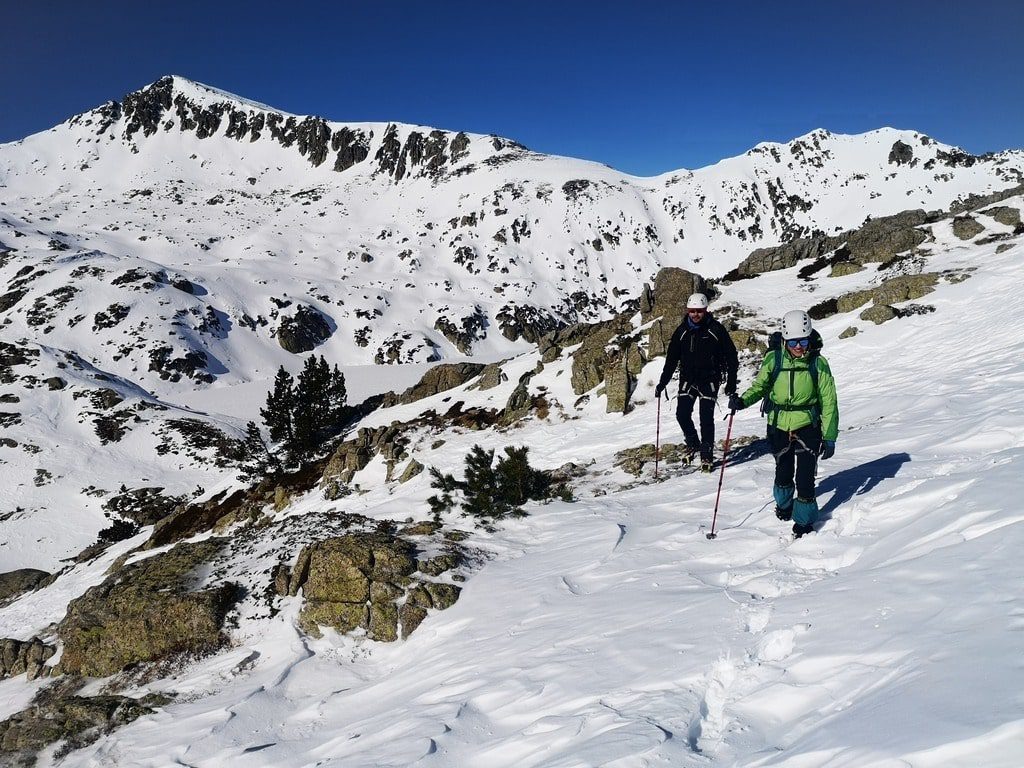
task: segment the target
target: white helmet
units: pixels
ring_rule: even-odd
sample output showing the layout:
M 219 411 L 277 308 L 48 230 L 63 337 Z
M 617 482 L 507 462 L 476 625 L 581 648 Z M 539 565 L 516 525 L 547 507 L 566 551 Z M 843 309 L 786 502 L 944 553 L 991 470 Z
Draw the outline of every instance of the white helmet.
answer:
M 811 320 L 809 316 L 805 311 L 799 310 L 794 310 L 785 314 L 782 320 L 782 335 L 786 340 L 807 338 L 811 334 L 812 328 Z
M 709 303 L 706 295 L 701 293 L 693 293 L 688 298 L 686 306 L 687 309 L 707 309 Z

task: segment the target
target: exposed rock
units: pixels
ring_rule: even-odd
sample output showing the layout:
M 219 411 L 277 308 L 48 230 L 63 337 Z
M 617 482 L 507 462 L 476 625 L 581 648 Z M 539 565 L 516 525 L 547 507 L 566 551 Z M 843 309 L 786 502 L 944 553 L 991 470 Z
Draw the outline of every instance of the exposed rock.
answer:
M 306 304 L 298 307 L 294 315 L 282 317 L 281 321 L 276 333 L 279 345 L 284 349 L 294 354 L 310 351 L 331 336 L 332 331 L 327 319 L 319 312 Z
M 68 749 L 80 749 L 117 728 L 154 711 L 153 707 L 168 702 L 165 697 L 154 695 L 139 699 L 116 695 L 102 695 L 91 697 L 56 697 L 51 701 L 34 704 L 0 723 L 0 764 L 13 767 L 36 765 L 36 754 L 55 742 L 63 741 Z
M 524 305 L 506 305 L 495 315 L 501 332 L 508 340 L 515 341 L 521 338 L 531 343 L 537 343 L 544 335 L 563 327 L 567 324 L 559 320 L 546 310 Z
M 397 423 L 376 428 L 360 428 L 355 438 L 341 443 L 323 468 L 321 480 L 321 488 L 335 480 L 346 484 L 351 482 L 355 474 L 366 467 L 375 455 L 381 455 L 389 462 L 397 462 L 405 458 L 408 439 L 403 436 L 405 426 Z
M 897 254 L 917 247 L 927 239 L 927 234 L 917 227 L 937 220 L 938 215 L 919 210 L 910 210 L 894 215 L 871 220 L 858 229 L 848 231 L 836 236 L 820 236 L 800 238 L 776 247 L 756 249 L 734 270 L 727 275 L 726 279 L 738 279 L 766 272 L 789 268 L 806 259 L 818 260 L 842 247 L 846 248 L 845 259 L 863 264 L 887 261 Z
M 502 424 L 510 424 L 528 415 L 532 408 L 532 398 L 529 391 L 527 382 L 521 382 L 512 392 L 501 415 L 500 420 Z
M 968 194 L 963 198 L 954 202 L 950 207 L 950 213 L 955 214 L 978 209 L 1004 200 L 1024 194 L 1024 184 L 1018 184 L 1017 186 L 986 195 Z
M 899 316 L 892 306 L 876 304 L 864 311 L 859 315 L 862 320 L 873 322 L 876 324 L 881 324 Z
M 1017 208 L 1006 206 L 999 206 L 980 211 L 985 215 L 989 216 L 999 223 L 1006 226 L 1015 227 L 1021 224 L 1021 211 Z
M 54 646 L 45 644 L 36 637 L 26 642 L 8 638 L 0 640 L 0 678 L 12 677 L 22 674 L 26 674 L 28 680 L 33 680 L 40 676 L 45 670 L 44 663 L 53 656 L 56 650 Z
M 304 581 L 298 584 L 293 580 L 291 589 L 302 588 L 305 602 L 300 615 L 300 626 L 311 635 L 320 636 L 319 625 L 330 626 L 343 634 L 360 627 L 367 629 L 371 638 L 386 641 L 396 640 L 399 615 L 394 600 L 404 592 L 402 588 L 416 569 L 412 546 L 404 540 L 380 534 L 361 533 L 327 539 L 307 547 L 308 555 L 300 554 L 300 560 L 308 558 L 308 572 Z
M 121 567 L 103 582 L 69 604 L 67 614 L 58 626 L 58 635 L 65 645 L 59 666 L 62 672 L 102 677 L 116 673 L 134 663 L 159 660 L 181 652 L 202 653 L 213 651 L 226 641 L 221 629 L 225 615 L 239 597 L 237 585 L 226 583 L 200 591 L 190 591 L 194 571 L 201 565 L 210 561 L 221 549 L 225 539 L 208 539 L 200 542 L 179 544 L 167 552 Z
M 155 524 L 179 509 L 188 499 L 184 496 L 163 496 L 163 487 L 141 487 L 126 491 L 110 498 L 102 505 L 105 511 L 143 526 Z
M 858 332 L 858 327 L 852 326 L 846 329 L 841 333 L 839 334 L 839 338 L 842 339 L 849 338 L 855 336 Z
M 22 300 L 27 293 L 27 290 L 14 290 L 0 296 L 0 313 L 8 311 Z
M 639 374 L 648 359 L 639 346 L 639 340 L 629 319 L 624 315 L 610 321 L 594 324 L 578 349 L 573 353 L 572 376 L 572 386 L 576 394 L 582 394 L 606 381 L 606 374 L 612 374 L 611 387 L 608 408 L 608 412 L 624 412 L 628 404 L 628 398 L 633 388 L 633 378 Z
M 459 326 L 446 317 L 440 317 L 435 321 L 434 329 L 439 331 L 464 354 L 468 355 L 472 353 L 473 346 L 476 342 L 486 338 L 486 330 L 488 323 L 486 313 L 477 305 L 473 313 L 461 319 Z
M 984 231 L 984 226 L 975 219 L 969 216 L 959 216 L 953 219 L 952 227 L 954 235 L 962 240 L 970 240 L 979 234 Z
M 427 520 L 408 525 L 400 529 L 399 533 L 404 536 L 427 536 L 435 534 L 443 527 L 441 523 L 431 520 Z
M 485 366 L 481 372 L 476 387 L 481 390 L 488 390 L 496 387 L 507 380 L 507 377 L 502 370 L 501 363 L 493 363 Z
M 404 484 L 420 474 L 421 474 L 424 469 L 424 465 L 415 459 L 411 459 L 399 479 L 399 482 Z
M 913 151 L 912 147 L 903 142 L 898 140 L 893 145 L 889 154 L 888 159 L 889 164 L 899 165 L 912 164 L 913 158 Z
M 54 391 L 63 389 L 67 386 L 67 382 L 61 377 L 54 376 L 46 379 L 44 382 L 49 390 Z
M 830 277 L 841 277 L 857 273 L 864 270 L 864 266 L 856 262 L 846 261 L 841 261 L 832 265 Z
M 47 571 L 29 568 L 24 568 L 0 574 L 0 604 L 23 593 L 37 589 L 50 575 Z
M 875 288 L 852 292 L 818 304 L 807 311 L 813 319 L 823 319 L 837 313 L 850 312 L 870 302 L 874 302 L 876 306 L 894 304 L 919 298 L 932 292 L 940 276 L 936 273 L 923 273 L 916 275 L 907 275 L 891 278 Z M 878 316 L 884 313 L 873 313 Z
M 245 491 L 237 490 L 228 497 L 226 490 L 208 501 L 189 505 L 159 520 L 146 544 L 146 548 L 154 548 L 185 539 L 196 534 L 211 530 L 219 519 L 237 510 L 245 499 Z
M 710 291 L 707 283 L 701 275 L 678 268 L 670 267 L 661 269 L 655 277 L 653 288 L 645 283 L 640 300 L 641 322 L 646 323 L 657 317 L 665 317 L 668 324 L 674 323 L 673 332 L 685 314 L 686 301 L 691 294 L 697 292 L 706 293 Z M 664 353 L 651 352 L 653 357 Z
M 183 375 L 198 382 L 213 383 L 214 377 L 206 371 L 208 359 L 206 353 L 201 350 L 190 350 L 175 354 L 175 350 L 170 345 L 162 345 L 149 351 L 149 363 L 148 370 L 157 373 L 161 379 L 178 382 Z
M 436 577 L 459 566 L 462 560 L 461 555 L 456 552 L 448 552 L 418 563 L 418 568 L 420 572 L 426 575 Z
M 479 375 L 484 369 L 484 365 L 476 363 L 454 363 L 437 365 L 428 370 L 417 384 L 405 391 L 400 397 L 399 403 L 405 404 L 413 402 L 462 385 Z

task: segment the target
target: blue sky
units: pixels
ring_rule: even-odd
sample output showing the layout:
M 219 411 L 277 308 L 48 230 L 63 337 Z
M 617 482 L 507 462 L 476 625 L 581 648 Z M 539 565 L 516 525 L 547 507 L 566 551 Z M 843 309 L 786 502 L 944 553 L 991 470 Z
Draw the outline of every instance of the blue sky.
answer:
M 1024 147 L 1024 3 L 1014 1 L 850 2 L 621 2 L 364 2 L 158 2 L 10 0 L 0 12 L 5 31 L 0 49 L 0 142 L 16 140 L 170 74 L 179 74 L 287 111 L 341 121 L 395 121 L 507 136 L 539 151 L 595 160 L 640 176 L 702 166 L 742 153 L 762 140 L 785 141 L 819 127 L 845 134 L 886 126 L 915 129 L 975 153 Z

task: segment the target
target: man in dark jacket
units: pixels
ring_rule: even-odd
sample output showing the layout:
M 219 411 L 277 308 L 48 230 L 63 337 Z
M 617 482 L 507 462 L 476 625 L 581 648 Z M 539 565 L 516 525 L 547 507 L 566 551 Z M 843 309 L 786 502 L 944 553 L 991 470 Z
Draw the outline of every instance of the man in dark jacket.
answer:
M 724 326 L 712 317 L 708 310 L 708 299 L 704 294 L 694 293 L 687 300 L 687 316 L 674 333 L 668 346 L 665 363 L 655 395 L 660 398 L 678 366 L 680 373 L 680 382 L 677 406 L 677 419 L 684 433 L 686 444 L 685 462 L 690 463 L 699 449 L 702 471 L 708 472 L 712 470 L 714 443 L 714 411 L 720 386 L 725 378 L 725 395 L 732 395 L 736 393 L 738 361 L 736 348 Z M 700 401 L 700 435 L 699 440 L 692 416 L 694 403 Z

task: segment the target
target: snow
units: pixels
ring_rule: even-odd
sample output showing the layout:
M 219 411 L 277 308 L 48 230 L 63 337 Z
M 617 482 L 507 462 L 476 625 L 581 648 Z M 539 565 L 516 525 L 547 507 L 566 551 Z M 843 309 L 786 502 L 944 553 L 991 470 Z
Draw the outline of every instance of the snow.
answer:
M 1020 593 L 1024 462 L 1022 237 L 979 214 L 994 242 L 960 241 L 945 220 L 932 225 L 926 270 L 947 275 L 924 300 L 934 311 L 873 326 L 850 312 L 817 322 L 839 391 L 841 432 L 835 458 L 819 465 L 820 530 L 795 542 L 771 512 L 772 459 L 757 442 L 737 449 L 726 470 L 714 541 L 707 538 L 720 477 L 669 471 L 637 481 L 613 465 L 615 452 L 653 441 L 658 426 L 653 391 L 663 361 L 645 367 L 630 415 L 608 414 L 598 392 L 577 406 L 566 354 L 529 381 L 552 402 L 549 419 L 530 418 L 504 431 L 422 430 L 412 435 L 409 453 L 425 464 L 456 472 L 471 446 L 527 445 L 533 466 L 588 465 L 573 501 L 530 506 L 528 516 L 485 531 L 454 515 L 447 522 L 472 533 L 469 544 L 480 558 L 454 607 L 432 614 L 407 641 L 383 645 L 359 636 L 307 638 L 296 627 L 302 597 L 282 598 L 274 618 L 243 602 L 229 648 L 154 681 L 133 683 L 127 693 L 174 692 L 175 701 L 59 761 L 64 768 L 99 766 L 463 766 L 560 768 L 658 766 L 1017 767 L 1024 764 L 1024 598 Z M 950 149 L 886 128 L 859 138 L 816 132 L 800 139 L 832 153 L 826 168 L 767 160 L 792 145 L 766 145 L 701 171 L 639 181 L 587 163 L 531 156 L 450 186 L 422 180 L 387 187 L 353 172 L 343 186 L 276 147 L 158 133 L 137 156 L 118 144 L 83 151 L 46 133 L 0 149 L 1 240 L 43 260 L 50 235 L 63 228 L 75 242 L 32 286 L 40 296 L 66 283 L 62 268 L 85 264 L 169 270 L 204 287 L 196 297 L 163 285 L 133 305 L 164 336 L 158 313 L 215 305 L 230 317 L 269 311 L 270 296 L 300 297 L 324 310 L 382 307 L 382 325 L 417 329 L 446 345 L 423 312 L 430 301 L 493 309 L 511 297 L 549 307 L 567 290 L 546 257 L 565 262 L 562 230 L 537 223 L 533 242 L 507 250 L 520 260 L 496 299 L 492 275 L 469 275 L 452 263 L 444 245 L 456 231 L 414 243 L 423 271 L 395 276 L 400 236 L 376 244 L 372 263 L 340 259 L 390 226 L 405 236 L 464 212 L 459 195 L 493 196 L 504 181 L 528 180 L 528 199 L 515 214 L 538 220 L 551 214 L 534 190 L 576 178 L 594 179 L 597 218 L 625 215 L 686 236 L 651 253 L 603 251 L 570 268 L 578 287 L 638 289 L 662 263 L 724 273 L 753 247 L 709 228 L 709 215 L 727 210 L 732 188 L 779 173 L 816 202 L 800 221 L 842 228 L 909 207 L 942 208 L 961 195 L 1004 186 L 990 168 L 957 168 L 946 183 L 917 166 L 890 178 L 885 156 L 896 139 L 910 143 L 922 159 Z M 32 377 L 63 376 L 71 393 L 109 387 L 132 403 L 157 403 L 170 409 L 117 443 L 101 444 L 92 431 L 87 401 L 34 385 L 4 386 L 20 396 L 18 441 L 40 445 L 39 454 L 3 449 L 5 483 L 0 485 L 1 567 L 67 568 L 52 585 L 0 607 L 0 637 L 52 639 L 68 602 L 102 581 L 112 561 L 147 537 L 147 529 L 89 563 L 65 563 L 106 524 L 95 489 L 148 483 L 202 499 L 232 486 L 231 473 L 204 459 L 156 455 L 158 419 L 199 414 L 235 434 L 257 413 L 279 364 L 295 372 L 301 361 L 256 332 L 232 331 L 206 344 L 227 371 L 207 387 L 161 381 L 131 357 L 112 359 L 124 331 L 58 326 L 43 335 L 18 316 L 3 334 L 41 351 Z M 740 305 L 770 324 L 787 310 L 866 287 L 881 276 L 878 270 L 801 282 L 792 268 L 725 285 L 714 306 Z M 311 491 L 274 518 L 296 524 L 329 509 L 397 520 L 427 518 L 428 473 L 403 484 L 386 483 L 380 458 L 355 478 L 363 492 L 328 503 Z M 500 408 L 539 355 L 492 330 L 473 361 L 503 360 L 508 380 L 490 391 L 467 386 L 370 414 L 359 426 L 375 427 L 453 406 Z M 351 401 L 415 383 L 428 364 L 374 367 L 345 337 L 315 350 L 344 367 Z M 224 189 L 247 189 L 250 173 L 259 179 L 230 213 L 123 196 L 132 188 L 179 183 L 190 203 Z M 108 278 L 94 280 L 67 313 L 92 316 L 123 297 Z M 0 680 L 0 718 L 21 710 L 43 683 Z M 258 547 L 231 572 L 257 590 L 275 553 Z M 764 432 L 753 407 L 736 416 L 732 432 L 742 443 Z M 560 202 L 572 236 L 579 247 L 593 233 Z M 303 209 L 290 195 L 323 183 L 325 199 Z M 694 208 L 682 222 L 664 212 L 666 195 Z M 662 408 L 660 438 L 679 441 L 671 408 Z M 81 184 L 72 170 L 88 151 L 97 153 Z M 227 222 L 234 236 L 198 250 L 193 243 L 223 235 Z M 45 466 L 55 479 L 38 485 L 31 478 Z M 81 369 L 65 364 L 72 349 L 85 361 Z M 310 296 L 309 288 L 335 291 L 328 301 Z M 51 749 L 38 764 L 58 765 Z M 1024 210 L 1021 196 L 1001 203 Z
M 661 361 L 644 369 L 638 410 L 625 417 L 590 411 L 585 418 L 561 423 L 530 422 L 508 434 L 448 434 L 440 463 L 452 467 L 471 444 L 526 444 L 539 467 L 595 458 L 597 474 L 577 489 L 578 502 L 533 506 L 529 516 L 473 536 L 493 557 L 470 578 L 456 606 L 431 616 L 408 641 L 389 645 L 351 637 L 304 638 L 294 627 L 300 598 L 288 598 L 276 619 L 242 620 L 234 648 L 146 688 L 178 691 L 179 700 L 65 758 L 61 765 L 430 766 L 897 766 L 1017 766 L 1024 762 L 1024 666 L 1019 655 L 1024 603 L 1018 589 L 1024 517 L 1018 501 L 1024 464 L 1023 343 L 1018 330 L 1024 302 L 1016 286 L 1022 246 L 995 255 L 995 246 L 964 245 L 940 231 L 930 269 L 978 268 L 968 281 L 942 284 L 927 299 L 937 312 L 867 327 L 850 340 L 836 338 L 850 318 L 837 316 L 819 324 L 839 387 L 842 427 L 836 457 L 819 468 L 820 530 L 796 542 L 770 512 L 771 456 L 749 452 L 726 468 L 717 539 L 706 538 L 719 477 L 674 474 L 624 490 L 609 454 L 654 438 L 653 386 Z M 365 514 L 424 516 L 425 481 L 396 488 L 374 487 L 350 505 Z M 806 297 L 782 274 L 727 286 L 722 302 L 764 280 L 781 307 L 801 306 Z M 734 434 L 758 435 L 764 427 L 754 408 L 736 415 Z M 555 364 L 538 376 L 555 392 L 565 379 Z M 675 427 L 663 416 L 663 439 L 675 440 Z M 7 632 L 17 613 L 0 612 Z M 461 391 L 468 404 L 486 394 Z M 319 502 L 303 500 L 296 514 Z

